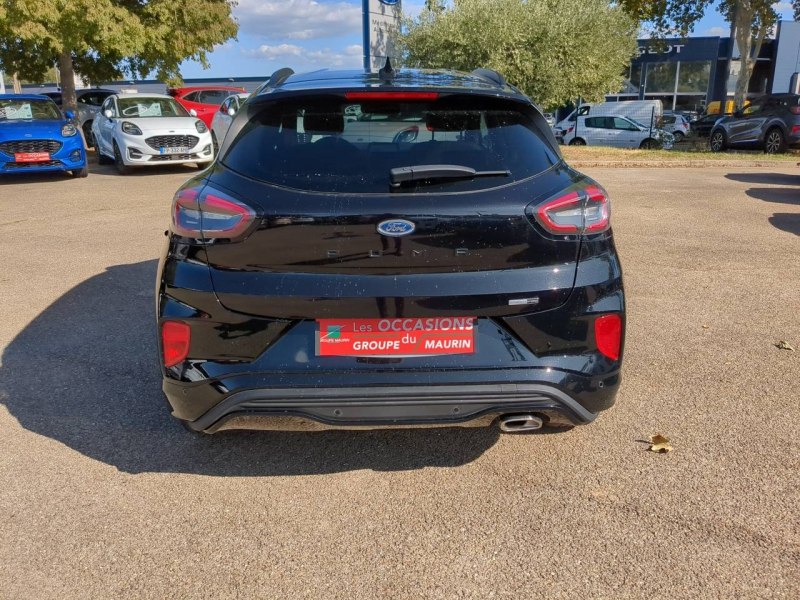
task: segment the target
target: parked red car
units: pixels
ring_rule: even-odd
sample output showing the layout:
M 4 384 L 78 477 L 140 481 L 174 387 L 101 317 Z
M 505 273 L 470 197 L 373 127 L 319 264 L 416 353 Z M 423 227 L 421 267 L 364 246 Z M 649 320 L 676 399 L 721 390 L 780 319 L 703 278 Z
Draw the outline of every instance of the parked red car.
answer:
M 183 106 L 189 111 L 193 109 L 196 111 L 196 116 L 200 119 L 210 128 L 212 119 L 214 115 L 226 98 L 235 93 L 240 93 L 246 91 L 242 88 L 219 86 L 207 86 L 205 87 L 195 87 L 173 88 L 168 90 L 168 94 L 172 96 Z

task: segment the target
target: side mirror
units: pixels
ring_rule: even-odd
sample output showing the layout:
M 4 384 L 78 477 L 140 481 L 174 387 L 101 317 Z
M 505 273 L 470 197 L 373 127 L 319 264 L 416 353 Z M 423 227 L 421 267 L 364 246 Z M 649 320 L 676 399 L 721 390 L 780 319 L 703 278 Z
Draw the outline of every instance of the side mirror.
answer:
M 112 119 L 114 116 L 113 110 L 107 109 L 104 112 L 104 116 L 108 119 Z
M 194 109 L 190 109 L 189 114 L 193 117 L 197 117 L 197 111 Z
M 232 107 L 228 109 L 227 114 L 231 117 L 235 116 L 236 112 L 236 110 Z
M 744 114 L 745 113 L 741 110 L 736 110 L 733 114 L 734 117 L 739 118 L 743 116 Z
M 67 111 L 66 110 L 65 115 L 68 120 L 70 120 L 74 119 L 74 113 L 71 111 Z

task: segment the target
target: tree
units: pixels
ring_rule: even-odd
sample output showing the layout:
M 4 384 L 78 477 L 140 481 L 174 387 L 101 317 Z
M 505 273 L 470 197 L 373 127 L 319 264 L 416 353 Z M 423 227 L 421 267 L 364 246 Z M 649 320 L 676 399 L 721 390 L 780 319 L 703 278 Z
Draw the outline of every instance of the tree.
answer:
M 734 99 L 736 110 L 744 107 L 749 84 L 755 64 L 765 38 L 773 29 L 778 19 L 778 15 L 774 7 L 776 0 L 723 0 L 719 3 L 715 0 L 621 0 L 620 5 L 639 22 L 649 24 L 654 34 L 658 37 L 673 34 L 685 36 L 692 31 L 695 25 L 711 8 L 716 6 L 718 11 L 723 15 L 731 26 L 741 57 L 741 66 Z M 792 0 L 795 16 L 800 16 L 800 0 Z
M 579 97 L 592 101 L 602 101 L 606 93 L 621 90 L 624 72 L 637 51 L 635 19 L 605 0 L 458 0 L 442 9 L 440 3 L 430 2 L 417 19 L 405 19 L 398 41 L 402 50 L 404 63 L 410 67 L 446 68 L 470 71 L 476 68 L 488 68 L 496 70 L 540 105 L 549 109 Z
M 154 72 L 165 83 L 180 83 L 180 63 L 187 59 L 197 60 L 207 69 L 207 56 L 214 46 L 236 36 L 238 26 L 231 16 L 232 0 L 0 0 L 0 70 L 18 74 L 21 79 L 41 82 L 50 68 L 57 66 L 60 71 L 64 107 L 75 111 L 76 107 L 74 75 L 96 82 L 118 78 L 127 75 L 143 78 Z

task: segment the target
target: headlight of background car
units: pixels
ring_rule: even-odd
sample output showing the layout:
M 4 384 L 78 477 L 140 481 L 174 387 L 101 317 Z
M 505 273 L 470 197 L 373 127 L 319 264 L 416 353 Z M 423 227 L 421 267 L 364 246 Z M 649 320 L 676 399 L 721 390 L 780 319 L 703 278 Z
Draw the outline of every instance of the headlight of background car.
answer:
M 142 132 L 140 128 L 134 124 L 130 122 L 122 122 L 121 127 L 123 132 L 132 135 L 142 135 Z
M 198 133 L 204 133 L 208 131 L 208 130 L 207 126 L 202 122 L 203 121 L 197 120 L 195 124 Z
M 77 131 L 76 127 L 72 123 L 67 123 L 62 126 L 61 133 L 63 137 L 71 137 L 76 135 Z

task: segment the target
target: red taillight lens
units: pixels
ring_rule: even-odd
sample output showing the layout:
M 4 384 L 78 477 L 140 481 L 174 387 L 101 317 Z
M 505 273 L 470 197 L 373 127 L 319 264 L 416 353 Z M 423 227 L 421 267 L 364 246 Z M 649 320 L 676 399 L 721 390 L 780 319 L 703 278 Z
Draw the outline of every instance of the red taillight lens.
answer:
M 385 91 L 375 92 L 369 91 L 363 92 L 346 92 L 345 97 L 349 100 L 434 100 L 439 98 L 439 92 L 403 92 L 395 91 L 396 92 Z
M 534 215 L 539 224 L 551 233 L 563 234 L 599 233 L 608 229 L 610 224 L 610 207 L 606 193 L 596 185 L 588 185 L 576 190 L 570 191 L 547 201 L 535 209 Z
M 573 132 L 574 131 L 574 127 L 572 126 L 570 126 L 567 131 L 566 133 L 569 134 Z
M 595 336 L 598 350 L 605 356 L 613 360 L 618 360 L 620 355 L 622 327 L 621 316 L 614 314 L 599 316 L 595 321 Z
M 799 133 L 800 131 L 800 126 L 796 125 L 792 127 L 791 135 L 795 135 Z
M 185 360 L 188 355 L 191 335 L 189 326 L 185 323 L 174 321 L 168 321 L 163 323 L 162 328 L 162 343 L 165 367 L 170 367 L 174 366 Z
M 173 233 L 186 237 L 209 239 L 214 238 L 230 239 L 243 234 L 255 220 L 256 212 L 248 205 L 207 185 L 201 194 L 199 188 L 188 188 L 179 191 L 173 199 L 172 220 Z

